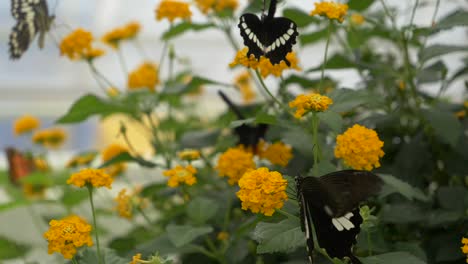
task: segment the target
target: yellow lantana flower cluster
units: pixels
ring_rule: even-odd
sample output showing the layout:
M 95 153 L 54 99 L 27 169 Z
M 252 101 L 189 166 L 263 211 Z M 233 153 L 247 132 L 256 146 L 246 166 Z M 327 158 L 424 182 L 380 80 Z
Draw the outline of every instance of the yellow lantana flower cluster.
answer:
M 70 159 L 66 164 L 66 167 L 69 168 L 73 168 L 83 166 L 87 166 L 94 160 L 97 155 L 97 153 L 95 152 L 86 152 L 88 153 L 83 153 L 75 156 Z
M 272 144 L 267 143 L 263 140 L 258 143 L 258 157 L 269 160 L 273 165 L 278 165 L 283 167 L 287 166 L 289 162 L 293 156 L 292 151 L 292 147 L 282 142 L 276 142 Z
M 182 160 L 187 160 L 189 161 L 199 159 L 201 155 L 200 152 L 200 151 L 192 149 L 186 149 L 177 153 L 179 158 Z
M 172 23 L 175 19 L 179 18 L 185 20 L 190 20 L 192 13 L 189 8 L 189 4 L 181 1 L 173 0 L 162 0 L 159 5 L 156 9 L 155 11 L 157 20 L 167 19 Z
M 282 72 L 287 69 L 302 70 L 298 65 L 298 60 L 295 52 L 291 52 L 286 55 L 286 59 L 290 62 L 290 67 L 283 61 L 277 64 L 272 64 L 268 58 L 261 56 L 258 61 L 252 53 L 249 58 L 247 57 L 248 49 L 246 46 L 242 50 L 238 51 L 233 61 L 228 65 L 231 67 L 238 65 L 242 65 L 246 67 L 251 68 L 255 70 L 259 70 L 263 78 L 265 78 L 270 75 L 273 75 L 277 77 L 281 76 Z
M 466 263 L 468 263 L 468 238 L 463 237 L 461 243 L 464 245 L 461 248 L 462 252 L 467 255 Z
M 306 95 L 302 94 L 297 96 L 293 101 L 289 102 L 290 108 L 297 108 L 295 114 L 295 118 L 300 118 L 309 111 L 322 112 L 327 110 L 330 104 L 334 103 L 329 97 L 315 93 Z
M 336 158 L 342 158 L 345 164 L 357 170 L 371 170 L 375 167 L 376 168 L 380 167 L 379 159 L 385 155 L 382 149 L 384 142 L 380 140 L 377 134 L 374 130 L 355 124 L 353 127 L 349 128 L 342 134 L 337 136 L 336 142 L 336 146 L 334 150 L 334 154 Z
M 358 25 L 358 26 L 363 24 L 365 21 L 365 20 L 364 16 L 358 13 L 353 13 L 350 18 L 351 23 L 354 25 Z
M 140 253 L 138 253 L 132 257 L 132 261 L 128 264 L 134 264 L 145 263 L 140 261 L 143 261 L 141 260 L 142 254 Z
M 111 190 L 111 185 L 114 179 L 102 169 L 95 169 L 87 168 L 79 171 L 79 172 L 72 174 L 68 180 L 67 179 L 67 184 L 74 185 L 78 187 L 83 187 L 86 185 L 90 185 L 94 187 L 106 187 Z
M 202 13 L 206 14 L 213 10 L 217 11 L 215 12 L 220 12 L 226 10 L 230 10 L 234 11 L 238 6 L 238 1 L 236 0 L 195 0 L 195 3 L 198 8 Z
M 128 192 L 127 194 L 127 189 L 123 189 L 119 192 L 117 197 L 114 200 L 117 204 L 115 208 L 118 214 L 122 217 L 128 219 L 132 219 L 135 210 L 142 209 L 146 208 L 148 204 L 148 200 L 143 198 L 139 196 L 140 191 L 141 193 L 141 188 L 135 188 L 133 192 Z
M 64 142 L 66 138 L 66 134 L 64 130 L 59 128 L 48 128 L 50 129 L 45 129 L 38 131 L 33 134 L 32 141 L 36 144 L 43 145 L 41 146 L 55 148 L 61 146 Z
M 178 165 L 176 167 L 170 170 L 167 170 L 163 172 L 163 176 L 169 177 L 168 183 L 167 183 L 169 187 L 176 187 L 180 185 L 182 183 L 184 183 L 190 186 L 196 183 L 197 179 L 193 175 L 197 173 L 196 167 L 195 169 L 191 164 L 185 167 Z
M 265 167 L 260 168 L 255 170 L 251 170 L 245 173 L 239 181 L 238 186 L 239 184 L 240 189 L 236 194 L 242 202 L 242 210 L 250 210 L 254 213 L 261 213 L 267 216 L 273 215 L 274 211 L 283 207 L 284 203 L 287 199 L 287 195 L 285 191 L 287 186 L 287 182 L 278 171 L 269 171 L 269 169 Z
M 135 38 L 140 31 L 141 29 L 141 25 L 137 22 L 131 22 L 121 27 L 116 28 L 111 31 L 107 32 L 102 38 L 102 41 L 107 44 L 113 48 L 117 48 L 120 42 L 124 40 L 127 40 Z
M 252 77 L 250 73 L 246 70 L 236 76 L 234 80 L 234 83 L 238 88 L 245 103 L 248 103 L 255 99 L 256 95 L 252 87 Z
M 33 116 L 29 115 L 24 115 L 15 120 L 13 127 L 13 131 L 16 136 L 27 133 L 31 132 L 36 129 L 40 127 L 40 120 L 37 118 Z
M 130 90 L 134 90 L 147 88 L 151 91 L 155 91 L 155 88 L 160 82 L 158 74 L 158 65 L 148 62 L 144 62 L 146 63 L 141 64 L 138 68 L 133 71 L 129 73 L 128 80 L 128 87 Z
M 226 231 L 222 231 L 218 233 L 217 236 L 217 240 L 223 241 L 227 241 L 229 238 L 229 233 L 225 232 Z
M 60 220 L 51 220 L 49 223 L 50 226 L 49 230 L 44 233 L 44 238 L 48 240 L 48 253 L 51 254 L 55 252 L 59 252 L 63 255 L 65 259 L 71 259 L 76 254 L 77 248 L 86 245 L 90 248 L 93 244 L 90 234 L 92 227 L 83 219 L 74 215 L 72 215 Z
M 325 16 L 329 18 L 330 19 L 335 19 L 339 21 L 340 23 L 343 22 L 343 21 L 348 9 L 348 5 L 334 2 L 330 1 L 330 2 L 325 1 L 327 2 L 322 2 L 314 3 L 315 7 L 315 8 L 310 14 L 311 16 L 316 15 Z
M 104 50 L 98 49 L 92 47 L 93 36 L 91 32 L 78 28 L 63 39 L 60 45 L 60 51 L 62 56 L 64 55 L 73 60 L 81 60 L 79 59 L 91 60 L 100 56 L 104 55 Z
M 228 177 L 228 184 L 233 185 L 237 183 L 244 173 L 250 170 L 255 169 L 256 165 L 253 158 L 253 154 L 240 147 L 230 148 L 219 157 L 216 169 L 221 177 Z
M 123 153 L 127 153 L 128 152 L 127 148 L 121 145 L 117 144 L 111 144 L 101 152 L 101 158 L 104 163 L 109 161 L 115 157 Z M 127 167 L 125 162 L 119 162 L 105 167 L 104 170 L 112 177 L 114 177 L 120 174 L 125 171 Z

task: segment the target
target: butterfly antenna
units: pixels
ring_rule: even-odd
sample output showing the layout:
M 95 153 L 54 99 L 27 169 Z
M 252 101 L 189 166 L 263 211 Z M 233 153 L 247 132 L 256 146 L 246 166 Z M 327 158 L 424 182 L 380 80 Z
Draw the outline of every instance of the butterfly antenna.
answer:
M 267 18 L 272 19 L 274 17 L 275 11 L 276 13 L 277 0 L 270 0 L 270 4 L 268 12 Z
M 218 93 L 221 97 L 223 100 L 236 115 L 239 119 L 245 119 L 245 118 L 236 105 L 229 99 L 225 93 L 220 90 L 219 89 Z

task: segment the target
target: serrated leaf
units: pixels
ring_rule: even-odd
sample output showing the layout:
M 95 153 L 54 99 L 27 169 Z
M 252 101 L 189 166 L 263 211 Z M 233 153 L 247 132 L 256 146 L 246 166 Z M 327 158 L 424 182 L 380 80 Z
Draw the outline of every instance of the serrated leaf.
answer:
M 444 142 L 449 144 L 455 148 L 462 134 L 462 127 L 460 123 L 453 113 L 439 109 L 432 108 L 434 109 L 429 109 L 422 112 L 424 116 L 429 122 L 429 123 L 434 130 L 435 134 Z
M 177 247 L 181 247 L 193 241 L 197 238 L 204 235 L 211 233 L 213 230 L 213 228 L 209 226 L 201 227 L 195 227 L 188 225 L 169 225 L 166 229 L 168 237 L 173 244 Z
M 305 237 L 300 228 L 300 223 L 298 219 L 287 219 L 277 223 L 272 223 L 260 222 L 256 227 L 253 234 L 254 238 L 259 244 L 257 247 L 257 253 L 261 254 L 265 253 L 282 252 L 290 252 L 297 248 L 301 246 L 305 246 Z
M 193 200 L 188 204 L 187 209 L 186 208 L 188 217 L 196 223 L 198 224 L 202 224 L 216 215 L 217 210 L 218 211 L 219 207 L 218 203 L 210 199 L 199 197 Z
M 167 31 L 163 33 L 162 38 L 164 40 L 168 40 L 180 35 L 186 32 L 191 30 L 195 31 L 199 31 L 215 27 L 215 25 L 211 23 L 196 23 L 186 22 L 182 22 L 172 27 Z
M 300 9 L 292 8 L 287 8 L 283 10 L 283 16 L 290 19 L 294 21 L 299 28 L 305 27 L 312 23 L 316 24 L 316 23 L 320 22 L 320 20 L 313 16 L 311 16 L 307 13 Z
M 424 261 L 407 252 L 390 252 L 392 253 L 388 253 L 362 258 L 359 259 L 364 263 L 362 264 L 396 264 L 394 263 L 403 264 L 426 264 Z
M 351 0 L 348 2 L 348 6 L 350 10 L 363 11 L 369 7 L 369 6 L 373 4 L 374 0 Z
M 422 51 L 419 55 L 420 62 L 421 61 L 426 61 L 433 58 L 451 53 L 455 52 L 468 51 L 468 46 L 443 45 L 439 44 L 435 44 L 433 45 L 428 47 L 422 50 Z
M 401 180 L 391 175 L 379 175 L 379 176 L 384 182 L 388 187 L 391 187 L 393 192 L 397 192 L 404 196 L 405 197 L 410 200 L 412 200 L 416 199 L 422 201 L 427 201 L 429 198 L 420 190 Z
M 60 117 L 56 122 L 62 124 L 77 123 L 85 120 L 94 115 L 107 116 L 114 113 L 121 113 L 134 114 L 133 110 L 130 106 L 113 101 L 107 101 L 94 95 L 89 94 L 84 96 L 83 96 L 76 101 L 64 116 Z
M 328 110 L 328 111 L 318 113 L 318 115 L 319 119 L 335 132 L 339 134 L 342 130 L 343 124 L 343 119 L 340 114 L 337 113 L 333 111 Z

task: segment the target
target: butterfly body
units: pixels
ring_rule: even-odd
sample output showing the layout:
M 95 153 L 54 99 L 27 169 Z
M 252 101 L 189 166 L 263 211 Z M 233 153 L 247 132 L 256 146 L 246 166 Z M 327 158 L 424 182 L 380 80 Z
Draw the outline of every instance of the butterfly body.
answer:
M 278 64 L 283 60 L 289 67 L 290 63 L 286 58 L 286 55 L 292 50 L 292 46 L 296 43 L 296 37 L 298 36 L 297 27 L 294 21 L 284 17 L 273 17 L 276 10 L 276 0 L 271 0 L 268 15 L 262 14 L 261 19 L 256 15 L 249 13 L 243 14 L 240 18 L 238 26 L 245 45 L 249 48 L 247 55 L 249 58 L 252 53 L 258 60 L 262 55 L 269 59 L 272 64 Z
M 41 50 L 44 46 L 45 35 L 50 29 L 55 17 L 49 14 L 48 6 L 46 0 L 11 0 L 11 14 L 17 21 L 10 34 L 9 43 L 10 59 L 19 59 L 29 47 L 37 35 L 39 35 L 38 44 Z
M 332 258 L 349 258 L 353 264 L 357 264 L 362 263 L 352 253 L 352 248 L 356 241 L 356 237 L 360 231 L 360 226 L 363 220 L 359 213 L 359 203 L 365 200 L 370 196 L 376 194 L 381 188 L 382 182 L 379 177 L 367 171 L 347 170 L 330 173 L 319 178 L 311 177 L 296 177 L 297 196 L 300 208 L 301 227 L 306 236 L 306 241 L 310 263 L 313 263 L 313 254 L 314 242 L 312 232 L 312 226 L 313 224 L 319 246 L 325 249 L 328 255 Z

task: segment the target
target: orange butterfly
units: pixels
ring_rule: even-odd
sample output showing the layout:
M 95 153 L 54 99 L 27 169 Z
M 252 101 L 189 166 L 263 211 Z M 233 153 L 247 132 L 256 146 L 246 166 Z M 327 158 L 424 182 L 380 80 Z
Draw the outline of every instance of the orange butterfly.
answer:
M 7 157 L 9 168 L 9 172 L 10 180 L 14 185 L 19 185 L 19 180 L 24 177 L 28 175 L 36 170 L 36 166 L 33 157 L 28 156 L 13 148 L 10 147 L 5 150 Z

